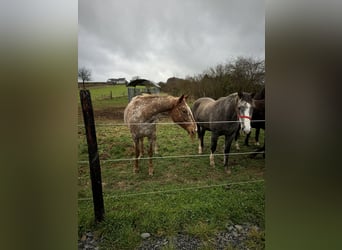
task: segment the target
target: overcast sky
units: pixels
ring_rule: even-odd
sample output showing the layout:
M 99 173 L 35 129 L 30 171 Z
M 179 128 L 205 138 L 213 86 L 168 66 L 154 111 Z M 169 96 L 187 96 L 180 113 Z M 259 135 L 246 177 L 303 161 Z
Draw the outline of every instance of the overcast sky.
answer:
M 173 76 L 182 78 L 199 74 L 205 70 L 218 64 L 226 63 L 240 56 L 258 59 L 264 59 L 265 48 L 265 11 L 264 1 L 260 0 L 79 0 L 79 8 L 78 59 L 79 67 L 84 66 L 92 70 L 92 81 L 105 81 L 109 78 L 117 78 L 124 77 L 129 81 L 132 77 L 137 76 L 157 82 L 164 81 Z

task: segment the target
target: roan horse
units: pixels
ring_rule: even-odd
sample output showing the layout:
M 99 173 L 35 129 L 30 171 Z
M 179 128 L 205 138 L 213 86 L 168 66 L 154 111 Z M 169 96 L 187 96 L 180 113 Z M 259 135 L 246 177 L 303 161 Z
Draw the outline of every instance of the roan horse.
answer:
M 195 101 L 192 108 L 193 114 L 197 124 L 197 129 L 199 141 L 199 154 L 203 153 L 203 140 L 206 130 L 211 131 L 211 145 L 210 164 L 213 168 L 215 165 L 214 158 L 214 154 L 216 150 L 218 137 L 222 135 L 225 135 L 224 162 L 225 171 L 229 174 L 232 173 L 228 167 L 228 155 L 230 151 L 231 144 L 240 125 L 242 130 L 246 133 L 250 133 L 250 122 L 253 109 L 252 104 L 252 98 L 254 94 L 250 94 L 243 92 L 231 94 L 225 97 L 222 97 L 215 101 L 214 99 L 206 97 L 200 98 Z
M 144 137 L 147 137 L 149 141 L 149 175 L 153 176 L 153 165 L 152 161 L 153 151 L 156 141 L 156 123 L 158 120 L 160 114 L 167 112 L 174 122 L 176 123 L 184 129 L 193 137 L 196 131 L 196 124 L 190 109 L 186 102 L 186 98 L 183 94 L 181 97 L 150 95 L 135 96 L 124 110 L 124 122 L 127 124 L 132 136 L 135 147 L 135 164 L 133 170 L 136 174 L 139 170 L 139 159 L 140 151 L 143 152 L 143 141 Z

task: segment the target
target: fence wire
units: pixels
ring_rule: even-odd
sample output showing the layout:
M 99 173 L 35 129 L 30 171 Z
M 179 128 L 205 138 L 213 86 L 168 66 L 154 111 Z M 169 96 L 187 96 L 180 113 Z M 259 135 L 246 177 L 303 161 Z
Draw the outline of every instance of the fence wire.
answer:
M 173 155 L 167 156 L 160 156 L 150 157 L 146 157 L 134 158 L 136 157 L 130 158 L 110 159 L 106 160 L 102 160 L 99 162 L 104 163 L 112 162 L 129 161 L 133 161 L 137 159 L 140 160 L 159 159 L 165 159 L 184 158 L 203 157 L 208 157 L 211 155 L 209 154 L 198 154 L 194 155 L 179 155 L 171 156 Z M 228 155 L 226 156 L 237 155 L 243 155 L 264 153 L 264 151 L 259 151 L 261 152 L 241 152 L 225 154 L 224 153 L 220 154 L 211 154 L 214 156 L 221 156 Z M 86 164 L 90 162 L 86 160 L 85 160 L 81 161 L 78 161 L 79 164 Z
M 158 194 L 198 189 L 203 189 L 216 187 L 220 187 L 234 185 L 240 185 L 252 183 L 263 182 L 265 180 L 261 179 L 259 180 L 245 181 L 229 183 L 201 186 L 182 188 L 166 190 L 152 191 L 148 192 L 132 193 L 118 195 L 106 196 L 105 195 L 104 199 L 121 198 L 133 196 L 138 196 L 147 195 Z M 166 159 L 185 158 L 208 157 L 211 155 L 209 154 L 195 154 L 193 155 L 177 155 L 146 157 L 134 158 L 136 157 L 130 158 L 110 159 L 104 160 L 100 160 L 101 165 L 102 164 L 114 162 L 133 161 L 137 159 L 141 160 L 158 159 Z M 153 123 L 131 123 L 131 125 L 149 125 L 153 124 L 158 125 L 169 125 L 186 124 L 190 124 L 190 122 L 157 122 Z M 263 154 L 264 151 L 257 152 L 253 152 L 240 152 L 225 154 L 212 154 L 215 156 L 225 156 L 223 155 L 231 156 L 238 155 Z M 125 126 L 128 124 L 125 123 L 105 123 L 101 124 L 94 124 L 98 127 Z M 209 123 L 218 123 L 216 124 L 225 123 L 235 123 L 241 121 L 217 121 Z M 77 162 L 79 164 L 89 164 L 89 160 L 82 160 Z M 85 201 L 92 200 L 92 197 L 85 198 L 79 198 L 78 201 Z M 265 120 L 251 120 L 251 122 L 265 122 Z M 84 124 L 78 124 L 77 127 L 84 127 Z M 210 122 L 195 122 L 201 124 Z
M 222 184 L 218 184 L 202 186 L 191 187 L 174 189 L 145 192 L 132 193 L 117 195 L 105 196 L 104 199 L 111 199 L 115 198 L 117 199 L 126 197 L 137 196 L 147 195 L 158 194 L 168 193 L 175 192 L 193 190 L 198 189 L 202 189 L 218 187 L 222 187 L 224 186 L 229 187 L 232 185 L 241 185 L 253 183 L 264 182 L 264 181 L 265 180 L 262 179 L 258 180 L 244 181 L 238 182 L 226 183 Z M 92 200 L 92 197 L 88 197 L 84 198 L 79 198 L 78 201 L 85 201 Z
M 153 125 L 151 124 L 158 125 L 165 125 L 188 124 L 192 124 L 192 122 L 157 122 L 153 123 L 130 123 L 130 125 Z M 215 121 L 209 122 L 196 122 L 196 124 L 205 124 L 209 123 L 214 124 L 220 124 L 225 123 L 223 124 L 230 123 L 240 123 L 240 121 Z M 94 125 L 103 127 L 104 126 L 127 126 L 127 124 L 125 123 L 102 123 L 97 124 L 97 123 Z M 265 122 L 265 120 L 251 120 L 251 122 Z M 84 124 L 79 124 L 76 126 L 80 127 L 84 127 Z

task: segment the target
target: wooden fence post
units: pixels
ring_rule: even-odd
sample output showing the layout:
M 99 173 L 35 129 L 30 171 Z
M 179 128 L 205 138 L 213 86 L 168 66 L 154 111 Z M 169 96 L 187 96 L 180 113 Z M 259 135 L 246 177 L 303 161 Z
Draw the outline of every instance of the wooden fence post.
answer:
M 95 219 L 98 222 L 102 221 L 104 217 L 104 205 L 102 189 L 102 185 L 100 163 L 98 151 L 96 134 L 92 104 L 89 90 L 83 89 L 85 90 L 80 90 L 80 98 L 82 109 L 85 127 L 86 131 L 86 135 L 88 147 L 89 165 L 90 169 L 90 173 L 92 188 L 93 200 Z

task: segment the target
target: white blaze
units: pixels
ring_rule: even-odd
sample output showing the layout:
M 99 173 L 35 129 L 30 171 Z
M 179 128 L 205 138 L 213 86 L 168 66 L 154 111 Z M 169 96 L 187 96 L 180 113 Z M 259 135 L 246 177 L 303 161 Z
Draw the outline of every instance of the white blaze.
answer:
M 242 123 L 242 128 L 244 133 L 249 133 L 251 129 L 251 111 L 250 113 L 251 108 L 251 105 L 248 103 L 246 103 L 246 107 L 243 111 L 243 113 L 240 113 L 240 115 L 245 117 L 240 118 L 240 122 Z M 249 117 L 250 117 L 250 118 L 246 118 Z

